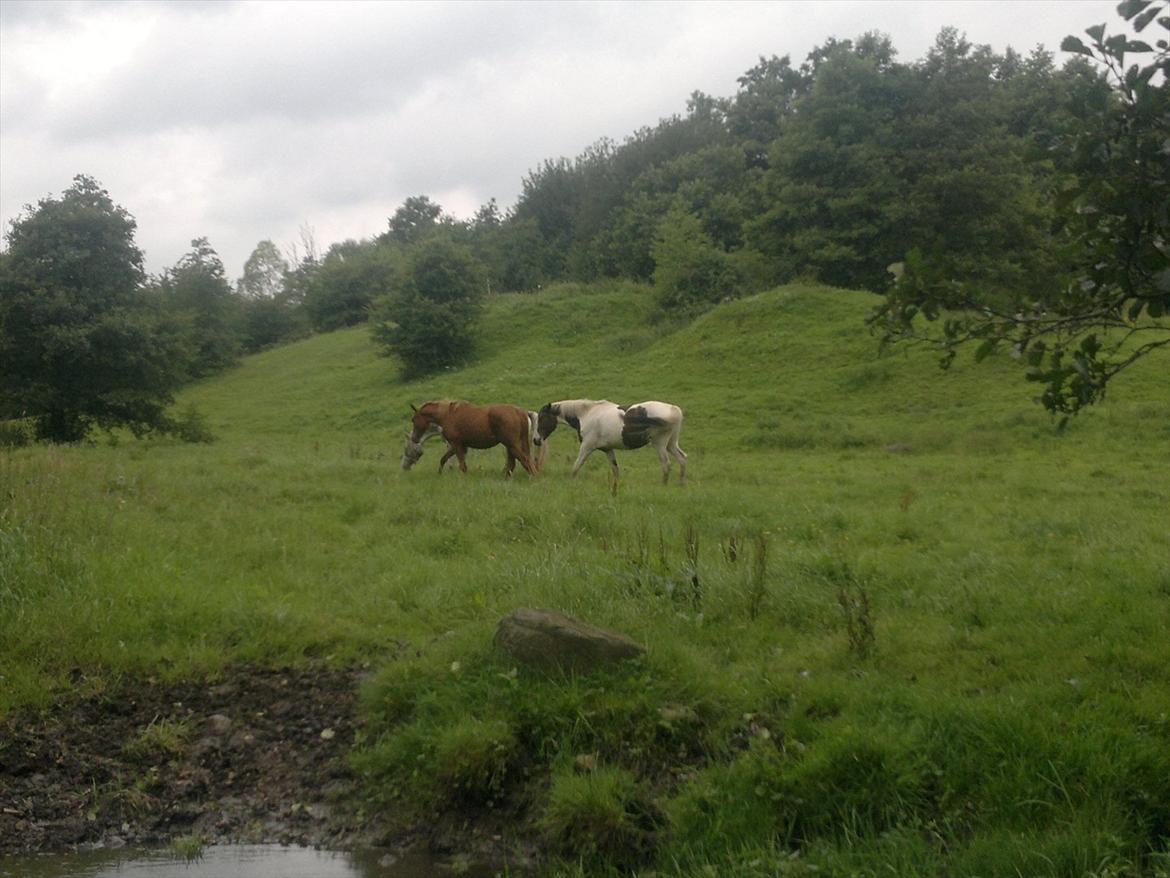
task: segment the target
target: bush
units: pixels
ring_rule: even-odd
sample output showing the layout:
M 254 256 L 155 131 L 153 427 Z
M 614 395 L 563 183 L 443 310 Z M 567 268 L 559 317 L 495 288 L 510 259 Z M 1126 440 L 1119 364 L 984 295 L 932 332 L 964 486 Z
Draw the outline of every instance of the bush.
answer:
M 464 362 L 470 358 L 474 344 L 475 330 L 482 307 L 483 287 L 481 266 L 467 248 L 439 239 L 431 239 L 417 246 L 408 257 L 406 268 L 395 281 L 394 290 L 375 305 L 372 336 L 388 353 L 400 356 L 404 378 L 422 375 Z
M 657 821 L 641 795 L 633 775 L 617 767 L 603 767 L 586 774 L 576 774 L 568 767 L 554 775 L 541 825 L 553 846 L 568 856 L 589 860 L 628 865 L 645 858 L 651 847 L 650 832 Z
M 0 447 L 19 448 L 31 443 L 33 436 L 33 424 L 27 419 L 14 420 L 0 421 Z
M 435 743 L 436 774 L 448 800 L 455 803 L 472 804 L 489 803 L 499 798 L 516 751 L 516 739 L 507 723 L 501 720 L 482 721 L 474 718 L 468 718 L 443 730 Z
M 743 278 L 732 255 L 719 248 L 704 231 L 698 217 L 677 206 L 666 214 L 660 225 L 652 250 L 655 265 L 653 276 L 657 302 L 666 310 L 690 309 L 715 304 L 726 298 L 738 295 L 743 285 Z

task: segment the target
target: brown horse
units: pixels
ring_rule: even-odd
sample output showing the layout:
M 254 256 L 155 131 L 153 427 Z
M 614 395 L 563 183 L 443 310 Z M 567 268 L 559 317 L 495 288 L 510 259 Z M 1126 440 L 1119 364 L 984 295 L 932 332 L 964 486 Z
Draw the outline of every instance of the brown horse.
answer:
M 531 476 L 538 472 L 530 456 L 530 444 L 534 417 L 532 413 L 512 405 L 479 406 L 463 400 L 433 400 L 418 407 L 412 406 L 412 432 L 407 436 L 402 463 L 403 469 L 409 469 L 422 455 L 422 443 L 431 436 L 441 435 L 448 446 L 439 463 L 440 472 L 451 457 L 456 455 L 461 471 L 467 472 L 465 457 L 467 448 L 483 449 L 503 444 L 507 455 L 505 477 L 511 477 L 517 459 Z

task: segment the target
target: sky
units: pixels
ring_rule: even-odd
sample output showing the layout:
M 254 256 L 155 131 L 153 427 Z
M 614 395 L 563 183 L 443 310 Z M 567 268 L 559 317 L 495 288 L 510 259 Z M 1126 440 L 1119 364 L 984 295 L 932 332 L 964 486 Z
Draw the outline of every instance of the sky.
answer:
M 795 65 L 829 37 L 851 38 L 873 29 L 889 34 L 902 62 L 922 58 L 943 26 L 955 26 L 973 43 L 1028 52 L 1040 43 L 1058 56 L 1062 37 L 1101 22 L 1117 29 L 1116 0 L 774 0 L 770 2 L 380 2 L 288 0 L 0 0 L 0 222 L 4 228 L 45 196 L 58 197 L 78 173 L 94 177 L 137 221 L 136 241 L 152 274 L 177 264 L 195 238 L 207 237 L 233 280 L 258 242 L 271 239 L 288 255 L 310 238 L 321 253 L 334 243 L 378 235 L 407 196 L 426 195 L 455 217 L 468 218 L 492 197 L 505 210 L 515 204 L 525 175 L 547 159 L 572 158 L 603 137 L 620 142 L 638 129 L 685 110 L 688 96 L 696 89 L 718 98 L 735 95 L 738 78 L 763 56 L 790 56 Z

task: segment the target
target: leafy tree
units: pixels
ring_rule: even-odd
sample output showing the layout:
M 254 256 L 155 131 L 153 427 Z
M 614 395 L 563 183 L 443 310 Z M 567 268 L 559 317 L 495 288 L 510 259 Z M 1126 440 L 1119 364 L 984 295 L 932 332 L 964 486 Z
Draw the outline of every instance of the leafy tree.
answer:
M 207 376 L 234 364 L 240 354 L 242 345 L 242 305 L 226 278 L 223 263 L 205 237 L 191 241 L 192 249 L 158 281 L 158 289 L 167 308 L 182 322 L 184 335 L 190 347 L 187 369 L 190 376 L 196 378 Z
M 307 329 L 307 320 L 300 305 L 302 300 L 296 281 L 301 279 L 271 240 L 260 241 L 244 266 L 243 274 L 237 282 L 237 289 L 241 302 L 241 329 L 243 349 L 248 352 L 255 352 L 301 334 Z
M 503 290 L 518 291 L 530 291 L 538 288 L 550 277 L 545 273 L 544 244 L 536 220 L 519 220 L 512 218 L 504 223 L 496 236 L 496 256 L 494 261 L 498 261 L 499 282 L 498 287 Z
M 388 231 L 384 237 L 400 244 L 416 244 L 432 233 L 438 226 L 443 215 L 440 205 L 433 203 L 426 194 L 407 198 L 390 219 Z
M 1078 125 L 1054 145 L 1057 163 L 1072 174 L 1057 203 L 1059 232 L 1064 236 L 1066 269 L 1047 288 L 1007 309 L 986 304 L 979 284 L 963 281 L 919 252 L 909 254 L 901 278 L 872 319 L 887 341 L 925 340 L 942 346 L 944 367 L 953 361 L 959 347 L 974 342 L 976 361 L 1005 346 L 1028 365 L 1028 377 L 1042 385 L 1040 402 L 1064 422 L 1083 408 L 1101 399 L 1112 379 L 1131 364 L 1170 341 L 1170 176 L 1166 172 L 1166 143 L 1170 142 L 1170 58 L 1167 39 L 1159 39 L 1152 63 L 1126 65 L 1126 57 L 1155 52 L 1148 43 L 1125 34 L 1107 35 L 1105 24 L 1088 28 L 1089 43 L 1070 35 L 1061 47 L 1092 60 L 1104 74 L 1076 91 L 1071 111 Z M 1146 0 L 1125 0 L 1117 10 L 1140 34 L 1163 8 Z M 1157 18 L 1158 26 L 1170 31 L 1170 16 Z M 925 325 L 942 320 L 941 337 Z
M 890 142 L 901 187 L 903 247 L 920 250 L 949 275 L 979 286 L 983 303 L 1010 306 L 1023 297 L 1034 293 L 1057 272 L 1055 241 L 1051 235 L 1051 163 L 1034 160 L 1024 128 L 1022 135 L 1012 133 L 1019 98 L 1014 79 L 1024 74 L 1013 57 L 996 56 L 987 46 L 973 47 L 952 28 L 944 28 L 924 60 L 914 69 L 911 96 L 914 108 L 890 131 Z M 1039 103 L 1055 92 L 1051 71 L 1040 68 L 1028 81 L 1032 97 Z M 1032 115 L 1032 123 L 1050 127 L 1053 117 Z
M 699 219 L 681 206 L 675 206 L 661 221 L 652 252 L 655 263 L 653 278 L 657 302 L 666 310 L 687 310 L 710 305 L 737 293 L 741 280 L 729 255 L 716 246 L 705 232 Z
M 91 177 L 79 175 L 59 199 L 48 196 L 13 222 L 7 236 L 9 250 L 0 257 L 0 418 L 32 418 L 39 438 L 65 442 L 81 441 L 93 427 L 128 426 L 136 435 L 173 426 L 164 413 L 181 378 L 177 339 L 143 293 L 142 254 L 134 242 L 135 220 Z
M 748 244 L 768 258 L 774 281 L 785 281 L 802 274 L 812 274 L 825 282 L 845 287 L 880 288 L 885 284 L 885 266 L 900 256 L 904 246 L 902 209 L 905 201 L 891 144 L 893 130 L 904 121 L 902 96 L 908 81 L 905 68 L 885 69 L 873 59 L 861 56 L 848 41 L 837 44 L 831 55 L 819 63 L 811 88 L 770 149 L 768 170 L 762 181 L 764 211 L 747 222 Z
M 374 300 L 391 289 L 399 258 L 399 250 L 387 244 L 373 241 L 360 242 L 349 240 L 332 246 L 308 279 L 305 294 L 305 308 L 311 325 L 318 331 L 330 331 L 364 322 L 368 319 L 370 307 Z
M 513 222 L 528 223 L 538 232 L 537 248 L 532 255 L 536 260 L 542 280 L 566 277 L 569 250 L 573 244 L 577 212 L 581 203 L 583 188 L 583 175 L 569 160 L 562 158 L 556 161 L 546 160 L 539 169 L 530 172 L 522 181 L 522 191 L 512 214 Z
M 259 242 L 244 265 L 243 274 L 237 282 L 237 288 L 239 295 L 246 299 L 275 299 L 282 292 L 285 275 L 289 272 L 289 264 L 271 240 L 264 240 Z
M 740 144 L 750 165 L 765 168 L 768 163 L 768 147 L 781 133 L 784 120 L 791 115 L 795 101 L 806 92 L 810 83 L 808 72 L 792 68 L 789 56 L 766 58 L 760 57 L 759 62 L 738 79 L 739 89 L 727 112 L 729 130 Z
M 412 249 L 391 293 L 381 299 L 375 310 L 371 331 L 373 339 L 389 353 L 398 354 L 405 377 L 424 374 L 466 361 L 472 354 L 476 325 L 482 308 L 483 286 L 482 268 L 467 247 L 441 239 L 432 239 Z

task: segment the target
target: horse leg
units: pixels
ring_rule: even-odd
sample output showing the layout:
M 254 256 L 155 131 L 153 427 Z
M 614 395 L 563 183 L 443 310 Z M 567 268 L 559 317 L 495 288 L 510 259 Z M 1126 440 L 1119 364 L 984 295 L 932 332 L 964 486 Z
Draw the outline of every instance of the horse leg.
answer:
M 668 449 L 679 462 L 680 472 L 679 485 L 685 484 L 685 476 L 687 455 L 681 448 L 678 443 L 679 431 L 676 429 L 671 435 L 670 440 L 668 445 Z
M 655 448 L 659 457 L 663 475 L 663 484 L 669 483 L 669 476 L 671 464 L 670 456 L 667 451 L 667 438 L 663 439 L 655 443 Z
M 442 473 L 445 465 L 451 457 L 455 455 L 454 445 L 448 444 L 447 449 L 439 462 L 439 472 Z
M 582 466 L 587 456 L 595 449 L 592 445 L 582 441 L 577 458 L 571 471 L 571 476 L 575 477 Z
M 459 465 L 461 471 L 466 474 L 468 471 L 465 459 L 466 453 L 466 448 L 461 444 L 453 446 L 455 447 L 455 452 Z
M 611 493 L 616 497 L 618 489 L 619 470 L 616 455 L 612 449 L 606 449 L 606 454 L 611 467 L 612 477 Z
M 518 460 L 527 472 L 531 475 L 536 475 L 538 470 L 532 459 L 530 454 L 523 444 L 524 443 L 520 443 L 513 446 L 508 446 L 509 453 L 514 461 Z
M 511 477 L 515 468 L 516 457 L 510 448 L 505 447 L 506 455 L 506 465 L 504 475 L 506 479 Z

